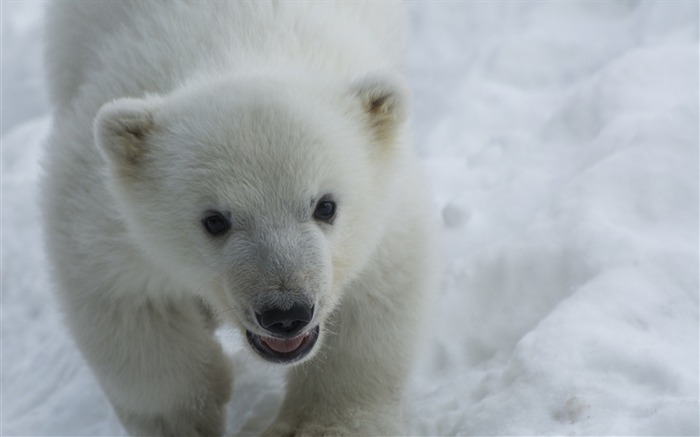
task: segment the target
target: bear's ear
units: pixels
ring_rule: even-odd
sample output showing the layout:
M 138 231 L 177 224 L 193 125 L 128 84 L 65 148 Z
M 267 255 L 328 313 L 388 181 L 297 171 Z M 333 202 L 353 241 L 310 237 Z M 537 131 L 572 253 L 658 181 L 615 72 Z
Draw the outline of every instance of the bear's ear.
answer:
M 402 79 L 389 75 L 377 74 L 368 76 L 356 81 L 352 87 L 352 92 L 360 101 L 367 118 L 367 123 L 378 141 L 384 143 L 389 143 L 394 141 L 401 125 L 406 119 L 408 112 L 408 92 Z
M 115 167 L 124 169 L 137 165 L 147 149 L 147 139 L 153 127 L 153 111 L 155 106 L 153 102 L 139 99 L 123 98 L 105 104 L 99 111 L 94 122 L 95 143 L 105 158 Z

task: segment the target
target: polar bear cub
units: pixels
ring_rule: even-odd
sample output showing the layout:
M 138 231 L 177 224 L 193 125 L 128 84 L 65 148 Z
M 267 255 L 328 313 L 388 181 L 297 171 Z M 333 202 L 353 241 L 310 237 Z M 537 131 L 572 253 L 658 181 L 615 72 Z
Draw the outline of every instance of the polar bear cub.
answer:
M 406 138 L 407 97 L 401 74 L 404 17 L 400 5 L 388 2 L 152 2 L 57 2 L 48 13 L 47 65 L 51 95 L 55 108 L 53 130 L 47 147 L 43 187 L 44 227 L 50 260 L 70 331 L 127 431 L 134 435 L 221 435 L 224 431 L 223 413 L 232 388 L 232 369 L 212 331 L 222 322 L 241 329 L 255 358 L 297 369 L 289 373 L 285 401 L 266 435 L 394 435 L 403 433 L 400 403 L 418 332 L 425 294 L 432 286 L 431 208 L 416 160 Z

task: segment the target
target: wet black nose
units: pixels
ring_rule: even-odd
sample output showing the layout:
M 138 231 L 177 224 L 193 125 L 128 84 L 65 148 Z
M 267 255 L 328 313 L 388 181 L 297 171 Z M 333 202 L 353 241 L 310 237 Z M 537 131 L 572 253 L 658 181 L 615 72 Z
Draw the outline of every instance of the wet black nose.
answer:
M 262 327 L 271 333 L 288 338 L 294 337 L 304 329 L 313 317 L 314 307 L 300 304 L 294 304 L 291 308 L 287 309 L 272 308 L 256 314 L 257 321 Z

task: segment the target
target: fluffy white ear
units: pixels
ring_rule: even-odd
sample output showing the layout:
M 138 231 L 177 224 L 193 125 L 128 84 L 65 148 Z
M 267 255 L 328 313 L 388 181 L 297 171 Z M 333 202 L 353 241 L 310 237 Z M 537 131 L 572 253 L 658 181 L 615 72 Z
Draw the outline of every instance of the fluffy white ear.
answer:
M 153 115 L 154 103 L 145 100 L 129 98 L 123 98 L 105 104 L 99 111 L 94 122 L 95 143 L 105 158 L 114 166 L 123 169 L 137 165 L 147 149 L 147 139 L 153 127 Z
M 408 92 L 404 81 L 398 77 L 380 74 L 368 76 L 356 81 L 352 87 L 354 95 L 359 98 L 367 118 L 367 122 L 378 140 L 383 143 L 392 142 L 395 138 L 399 128 L 406 118 L 408 113 Z

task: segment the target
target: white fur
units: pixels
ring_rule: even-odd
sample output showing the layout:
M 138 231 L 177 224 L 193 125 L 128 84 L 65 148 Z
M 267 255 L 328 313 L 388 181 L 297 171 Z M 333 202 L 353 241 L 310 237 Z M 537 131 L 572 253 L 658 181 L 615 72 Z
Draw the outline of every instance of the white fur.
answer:
M 134 435 L 220 435 L 223 431 L 222 411 L 231 390 L 231 368 L 211 331 L 220 322 L 255 331 L 254 309 L 262 303 L 286 305 L 297 299 L 310 299 L 316 306 L 313 323 L 321 325 L 321 336 L 313 352 L 289 373 L 288 392 L 279 415 L 267 435 L 401 435 L 400 400 L 420 326 L 424 294 L 432 285 L 431 208 L 414 154 L 406 140 L 407 97 L 401 77 L 404 14 L 398 4 L 386 2 L 169 2 L 58 2 L 49 11 L 47 56 L 51 94 L 56 107 L 54 127 L 47 150 L 43 195 L 47 247 L 71 332 L 127 430 Z M 200 221 L 207 210 L 227 211 L 233 226 L 225 236 L 213 237 L 205 232 Z M 312 219 L 313 202 L 327 193 L 338 201 L 338 214 L 332 225 Z

